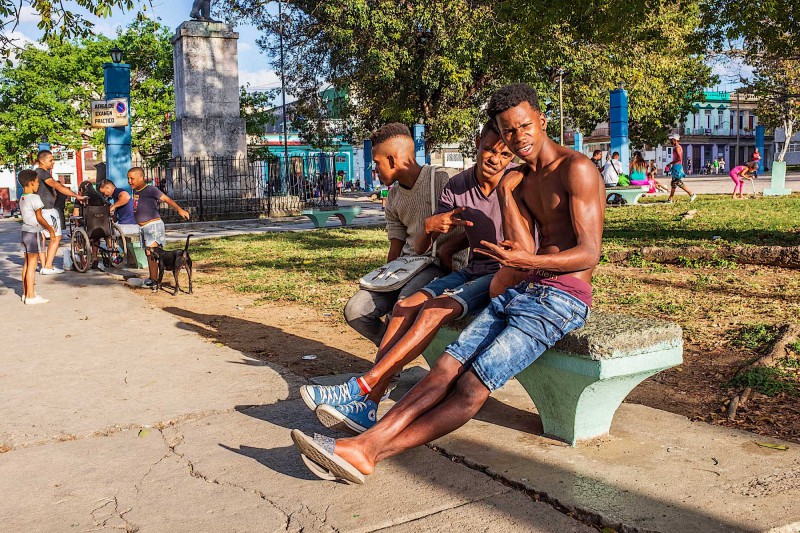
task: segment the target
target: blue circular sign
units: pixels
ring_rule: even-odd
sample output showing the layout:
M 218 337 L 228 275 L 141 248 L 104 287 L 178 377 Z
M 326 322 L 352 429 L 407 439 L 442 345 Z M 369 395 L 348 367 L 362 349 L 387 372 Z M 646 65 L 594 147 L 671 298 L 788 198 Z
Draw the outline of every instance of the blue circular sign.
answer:
M 121 114 L 126 112 L 127 108 L 125 103 L 123 102 L 118 102 L 115 107 L 116 112 Z

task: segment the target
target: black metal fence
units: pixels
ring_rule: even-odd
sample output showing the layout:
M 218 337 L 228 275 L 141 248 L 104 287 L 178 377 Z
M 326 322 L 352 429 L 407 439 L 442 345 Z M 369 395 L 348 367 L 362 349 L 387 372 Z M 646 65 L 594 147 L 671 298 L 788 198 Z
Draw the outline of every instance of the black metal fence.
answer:
M 265 160 L 245 158 L 224 158 L 172 159 L 162 165 L 150 165 L 145 162 L 134 163 L 144 169 L 147 182 L 156 186 L 190 213 L 192 221 L 207 221 L 296 215 L 305 207 L 334 207 L 337 201 L 337 181 L 333 155 L 291 155 L 289 159 L 287 169 L 285 159 L 278 157 Z M 162 209 L 162 218 L 168 222 L 180 221 L 179 214 L 165 205 Z

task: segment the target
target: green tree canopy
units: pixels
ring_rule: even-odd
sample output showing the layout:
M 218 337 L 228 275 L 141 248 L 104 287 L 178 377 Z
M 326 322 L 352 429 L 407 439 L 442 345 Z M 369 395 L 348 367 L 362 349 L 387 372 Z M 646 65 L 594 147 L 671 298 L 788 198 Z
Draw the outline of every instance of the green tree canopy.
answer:
M 18 52 L 15 65 L 0 69 L 0 160 L 7 163 L 24 161 L 37 141 L 46 136 L 51 143 L 77 149 L 87 142 L 98 147 L 103 145 L 103 130 L 90 130 L 90 101 L 103 98 L 103 64 L 109 60 L 108 52 L 116 45 L 125 51 L 124 60 L 131 64 L 131 87 L 133 147 L 146 157 L 159 157 L 168 151 L 169 117 L 174 108 L 171 32 L 157 23 L 145 19 L 134 22 L 113 40 L 102 35 L 67 41 L 52 36 L 39 45 L 30 44 Z

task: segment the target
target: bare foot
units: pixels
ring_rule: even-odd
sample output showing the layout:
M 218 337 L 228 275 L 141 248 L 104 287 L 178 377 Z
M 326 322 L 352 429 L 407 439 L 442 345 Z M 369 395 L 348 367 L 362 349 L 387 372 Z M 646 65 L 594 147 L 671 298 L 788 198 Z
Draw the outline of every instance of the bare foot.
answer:
M 337 439 L 334 453 L 349 463 L 365 475 L 370 475 L 374 472 L 375 466 L 375 461 L 367 457 L 361 446 L 353 442 L 355 439 Z

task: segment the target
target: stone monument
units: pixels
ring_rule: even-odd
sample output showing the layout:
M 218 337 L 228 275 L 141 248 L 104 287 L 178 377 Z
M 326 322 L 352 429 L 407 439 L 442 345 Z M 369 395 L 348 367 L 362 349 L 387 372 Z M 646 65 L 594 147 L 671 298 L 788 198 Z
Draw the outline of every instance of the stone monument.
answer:
M 209 20 L 208 0 L 194 1 L 192 16 L 200 19 L 181 23 L 172 39 L 174 62 L 176 109 L 176 118 L 172 125 L 172 157 L 188 159 L 203 158 L 246 158 L 246 132 L 245 121 L 240 115 L 240 90 L 238 72 L 238 56 L 237 41 L 239 36 L 229 24 Z

